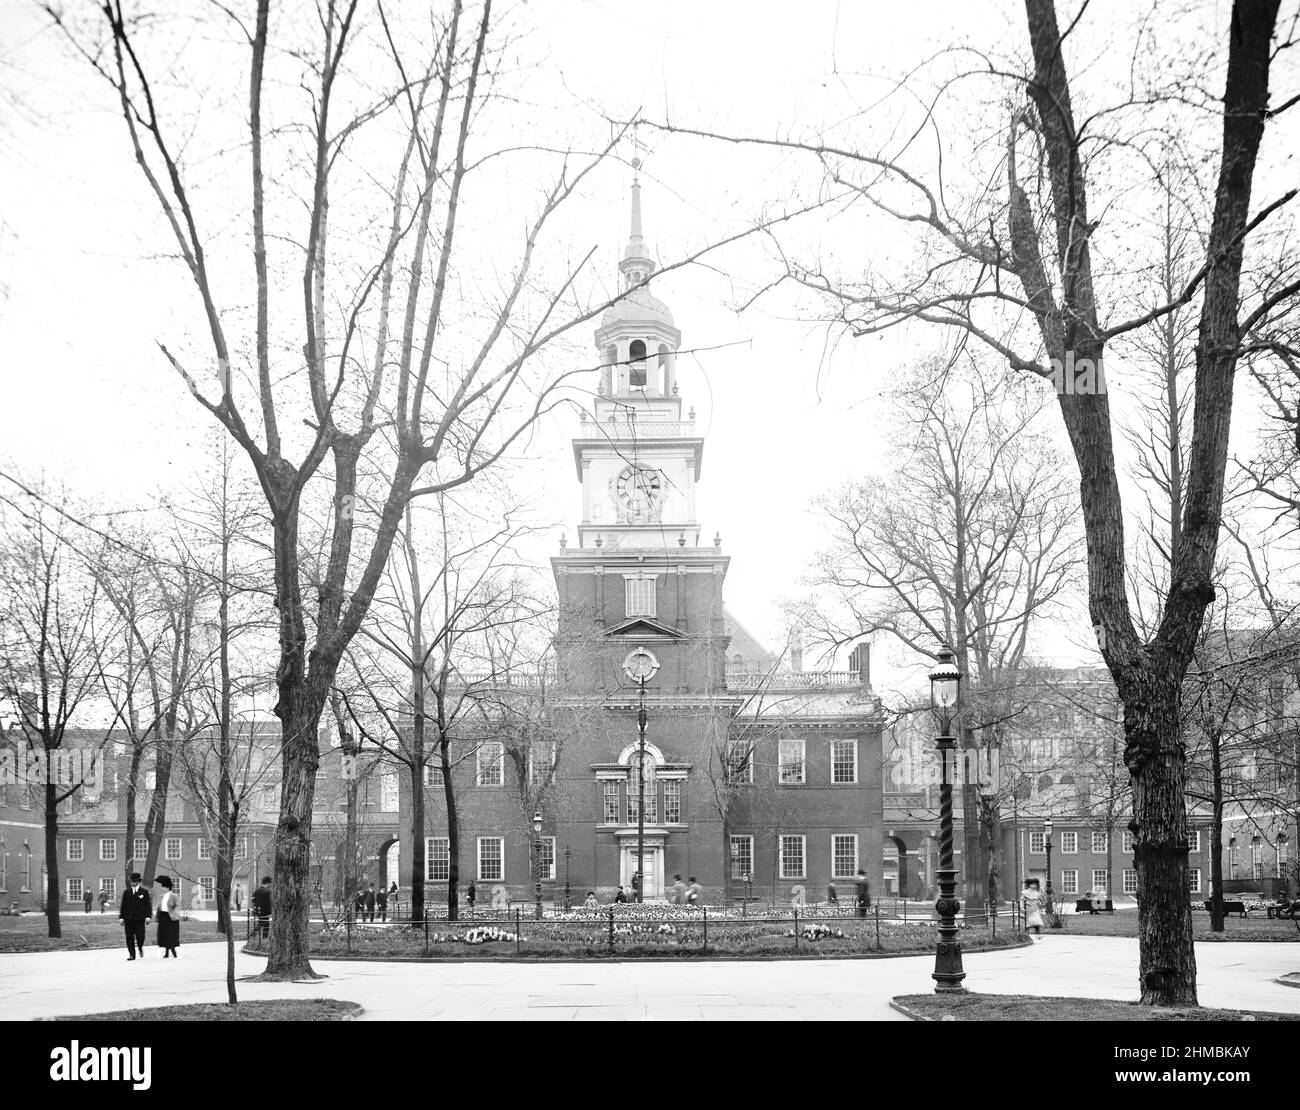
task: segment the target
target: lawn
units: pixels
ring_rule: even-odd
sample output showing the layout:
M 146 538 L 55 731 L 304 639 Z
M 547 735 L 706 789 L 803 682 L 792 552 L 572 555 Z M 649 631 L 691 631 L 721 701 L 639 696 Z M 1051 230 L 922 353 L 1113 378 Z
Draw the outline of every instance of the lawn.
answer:
M 273 999 L 242 1002 L 234 1006 L 222 1003 L 204 1003 L 166 1006 L 153 1008 L 63 1016 L 47 1020 L 60 1021 L 205 1021 L 336 1021 L 353 1019 L 364 1011 L 358 1003 L 332 999 Z
M 48 925 L 44 915 L 0 916 L 0 953 L 7 953 L 125 948 L 123 927 L 114 914 L 86 914 L 61 915 L 62 938 L 48 938 Z M 183 920 L 181 926 L 181 943 L 219 940 L 215 921 Z M 156 945 L 156 926 L 151 922 L 146 930 L 146 948 Z M 242 942 L 244 933 L 237 922 L 236 939 Z
M 1226 918 L 1224 933 L 1213 933 L 1210 929 L 1210 914 L 1202 909 L 1194 909 L 1192 915 L 1195 941 L 1201 942 L 1242 941 L 1273 941 L 1300 942 L 1300 931 L 1292 920 L 1268 920 L 1262 912 L 1245 918 L 1234 916 Z M 1108 914 L 1063 914 L 1064 932 L 1092 936 L 1118 936 L 1137 937 L 1139 915 L 1135 909 Z M 1044 934 L 1056 931 L 1045 927 Z
M 489 920 L 481 917 L 461 922 L 430 921 L 427 927 L 392 925 L 314 926 L 311 949 L 314 955 L 418 959 L 593 959 L 729 957 L 818 958 L 841 956 L 919 954 L 933 952 L 938 935 L 933 927 L 923 923 L 847 918 L 800 921 L 797 937 L 793 920 L 744 918 L 709 915 L 706 933 L 702 914 L 646 908 L 624 907 L 611 922 L 607 912 L 562 914 L 539 921 L 531 918 Z M 982 928 L 962 931 L 962 944 L 967 951 L 1021 944 L 1025 938 L 1004 928 L 995 936 Z
M 1300 1015 L 1190 1007 L 1149 1007 L 1133 1002 L 1099 999 L 980 994 L 972 993 L 949 995 L 928 994 L 897 996 L 894 1001 L 913 1013 L 932 1020 L 985 1021 L 1169 1021 L 1188 1022 L 1211 1021 L 1300 1021 Z

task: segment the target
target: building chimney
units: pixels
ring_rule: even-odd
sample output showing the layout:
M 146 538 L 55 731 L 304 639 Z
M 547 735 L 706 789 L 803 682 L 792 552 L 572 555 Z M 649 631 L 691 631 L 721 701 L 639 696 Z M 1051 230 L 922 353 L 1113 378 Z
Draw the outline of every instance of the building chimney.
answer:
M 790 664 L 793 671 L 799 674 L 803 669 L 803 661 L 802 640 L 800 632 L 796 629 L 792 629 L 790 634 L 789 643 Z
M 858 673 L 860 683 L 864 689 L 870 689 L 870 643 L 864 642 L 854 648 L 849 658 L 850 668 Z

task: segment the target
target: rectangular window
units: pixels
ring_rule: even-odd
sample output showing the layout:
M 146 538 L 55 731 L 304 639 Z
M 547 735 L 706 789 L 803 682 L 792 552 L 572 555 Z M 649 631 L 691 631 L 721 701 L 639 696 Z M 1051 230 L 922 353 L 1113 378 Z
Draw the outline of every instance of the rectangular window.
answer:
M 1281 877 L 1288 861 L 1288 841 L 1279 838 L 1276 845 L 1276 876 Z
M 752 876 L 753 870 L 753 838 L 749 836 L 733 836 L 729 838 L 730 845 L 731 879 L 743 879 L 747 876 Z
M 101 861 L 115 861 L 117 858 L 117 842 L 115 838 L 101 838 L 99 842 L 99 857 Z
M 503 840 L 497 837 L 480 837 L 478 841 L 478 881 L 504 881 Z
M 1137 873 L 1135 869 L 1124 869 L 1122 877 L 1123 888 L 1123 893 L 1128 894 L 1135 894 L 1137 891 Z
M 433 882 L 445 882 L 449 880 L 450 870 L 449 837 L 426 837 L 426 880 Z
M 1189 891 L 1193 894 L 1199 894 L 1201 891 L 1201 873 L 1200 869 L 1189 869 Z
M 425 787 L 430 788 L 435 787 L 440 788 L 444 786 L 441 762 L 437 764 L 426 764 L 424 768 L 424 774 L 423 778 Z
M 726 773 L 728 780 L 733 783 L 752 783 L 753 779 L 752 753 L 749 743 L 743 740 L 732 740 L 727 744 L 726 765 Z
M 544 785 L 550 780 L 555 763 L 555 743 L 551 741 L 537 741 L 531 746 L 529 754 L 529 777 L 531 786 Z
M 133 840 L 133 854 L 132 859 L 136 861 L 142 861 L 146 858 L 148 851 L 148 841 L 146 837 L 135 837 Z
M 852 739 L 832 741 L 832 783 L 856 783 L 856 760 L 857 748 L 856 741 Z
M 24 853 L 24 864 L 23 877 L 21 891 L 26 892 L 30 892 L 32 855 L 29 850 Z
M 677 824 L 681 822 L 681 780 L 665 779 L 663 783 L 664 793 L 664 821 L 668 824 Z
M 1092 871 L 1091 888 L 1096 894 L 1103 895 L 1107 893 L 1109 888 L 1108 883 L 1108 872 L 1104 869 L 1095 869 Z
M 639 783 L 633 779 L 627 783 L 627 799 L 628 819 L 629 823 L 637 823 L 640 797 Z M 653 780 L 648 780 L 645 784 L 646 822 L 651 823 L 657 823 L 657 793 L 655 784 Z
M 243 837 L 237 843 L 235 858 L 241 860 L 248 859 L 248 837 Z
M 1200 853 L 1201 849 L 1201 830 L 1190 830 L 1188 836 L 1188 847 L 1189 853 Z
M 8 892 L 7 868 L 8 860 L 8 854 L 0 845 L 0 892 Z
M 68 878 L 66 881 L 67 897 L 67 901 L 71 903 L 80 903 L 83 899 L 83 880 L 80 878 Z
M 1108 834 L 1103 832 L 1102 833 L 1094 832 L 1091 836 L 1091 850 L 1093 854 L 1105 854 L 1108 849 Z
M 602 788 L 603 792 L 603 819 L 605 824 L 618 824 L 620 817 L 620 783 L 616 780 L 604 780 Z
M 197 841 L 197 850 L 198 858 L 202 860 L 209 860 L 213 857 L 209 841 L 205 838 L 200 837 Z
M 1132 853 L 1134 841 L 1133 834 L 1127 830 L 1122 833 L 1122 851 L 1125 853 Z
M 477 769 L 476 782 L 479 787 L 499 787 L 503 785 L 503 744 L 498 741 L 484 741 L 478 748 L 476 754 Z
M 779 780 L 782 785 L 803 784 L 805 780 L 804 770 L 805 762 L 805 742 L 803 738 L 781 738 L 779 742 Z
M 641 616 L 656 617 L 656 576 L 630 575 L 625 577 L 626 586 L 625 613 L 626 617 Z
M 212 876 L 200 876 L 198 880 L 202 899 L 206 902 L 213 902 L 215 899 L 215 878 Z
M 1041 831 L 1031 831 L 1029 834 L 1029 846 L 1028 851 L 1033 854 L 1041 854 L 1045 852 L 1045 834 Z
M 1062 872 L 1062 893 L 1066 895 L 1077 895 L 1079 893 L 1078 882 L 1078 869 L 1064 869 Z
M 262 807 L 264 812 L 268 813 L 278 812 L 278 785 L 267 785 L 262 788 Z
M 165 841 L 165 859 L 171 861 L 182 859 L 182 841 L 180 837 L 168 837 Z
M 832 878 L 853 878 L 858 868 L 858 850 L 857 846 L 858 838 L 856 834 L 837 834 L 832 836 Z
M 106 877 L 100 879 L 100 890 L 108 895 L 110 903 L 116 899 L 117 893 L 117 881 L 115 877 Z
M 1078 832 L 1068 831 L 1061 834 L 1061 841 L 1062 845 L 1061 850 L 1063 853 L 1074 854 L 1078 853 Z
M 69 838 L 66 843 L 66 859 L 69 861 L 82 861 L 84 857 L 84 840 L 80 838 Z
M 541 866 L 541 876 L 543 880 L 554 880 L 556 863 L 555 854 L 555 848 L 556 842 L 554 837 L 542 837 L 540 844 Z
M 780 878 L 785 879 L 800 879 L 805 877 L 804 862 L 804 836 L 782 835 L 780 839 Z

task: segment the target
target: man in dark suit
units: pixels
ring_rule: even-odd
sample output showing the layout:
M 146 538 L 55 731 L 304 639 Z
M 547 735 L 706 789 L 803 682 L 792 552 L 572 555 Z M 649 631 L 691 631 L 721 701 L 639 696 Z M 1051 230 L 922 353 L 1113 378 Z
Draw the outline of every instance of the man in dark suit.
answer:
M 368 922 L 373 922 L 376 905 L 376 894 L 373 882 L 369 884 L 364 896 L 365 920 Z
M 265 876 L 262 880 L 262 884 L 255 890 L 252 896 L 252 907 L 257 919 L 257 935 L 263 940 L 268 939 L 270 921 L 272 913 L 272 880 L 270 876 Z
M 130 887 L 123 894 L 120 907 L 119 918 L 123 922 L 126 941 L 130 960 L 135 960 L 137 951 L 142 959 L 144 943 L 146 922 L 151 918 L 152 908 L 150 894 L 141 886 L 141 873 L 131 873 L 130 878 Z
M 380 922 L 386 922 L 387 918 L 388 893 L 384 888 L 380 888 L 376 893 L 376 905 L 380 915 Z

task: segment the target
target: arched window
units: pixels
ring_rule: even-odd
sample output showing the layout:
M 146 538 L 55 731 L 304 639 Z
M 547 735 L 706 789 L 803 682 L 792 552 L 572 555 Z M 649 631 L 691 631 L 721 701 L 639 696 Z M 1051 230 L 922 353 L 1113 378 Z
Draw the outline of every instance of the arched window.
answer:
M 629 384 L 631 388 L 646 388 L 646 369 L 645 360 L 647 351 L 645 342 L 638 339 L 631 342 L 629 350 L 629 357 L 631 362 Z
M 1045 774 L 1039 778 L 1037 785 L 1039 792 L 1044 792 L 1051 789 L 1053 782 L 1051 775 Z
M 1064 786 L 1071 786 L 1075 785 L 1075 779 L 1073 775 L 1067 773 L 1067 774 L 1060 776 L 1059 785 Z

